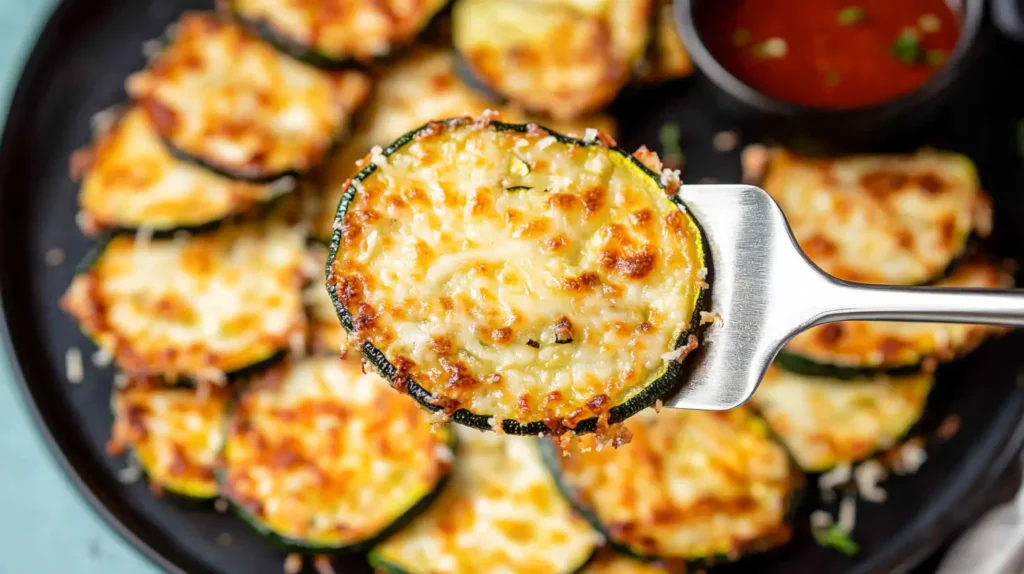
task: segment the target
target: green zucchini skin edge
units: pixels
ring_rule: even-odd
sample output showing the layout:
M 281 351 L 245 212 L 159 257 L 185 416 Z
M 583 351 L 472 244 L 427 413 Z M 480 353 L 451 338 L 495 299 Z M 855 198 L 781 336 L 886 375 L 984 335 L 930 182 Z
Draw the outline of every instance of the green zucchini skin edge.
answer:
M 289 168 L 274 173 L 264 173 L 258 170 L 232 168 L 209 160 L 181 149 L 167 138 L 160 136 L 161 140 L 172 156 L 179 160 L 205 169 L 223 177 L 248 183 L 259 184 L 269 184 L 286 177 L 300 179 L 317 169 L 335 151 L 338 146 L 349 134 L 350 126 L 346 124 L 334 137 L 328 146 L 319 162 L 311 165 L 309 169 L 304 170 Z
M 266 42 L 285 55 L 304 63 L 324 70 L 367 69 L 373 65 L 387 62 L 403 52 L 404 46 L 397 46 L 386 54 L 365 61 L 349 57 L 338 58 L 324 53 L 312 47 L 301 43 L 280 32 L 269 20 L 245 17 L 235 8 L 233 1 L 229 0 L 230 5 L 229 12 L 234 19 L 256 37 Z M 417 33 L 417 37 L 430 27 L 449 7 L 450 1 L 446 0 L 438 6 L 434 13 L 428 15 Z
M 624 403 L 612 407 L 608 413 L 608 424 L 615 424 L 654 404 L 659 399 L 678 387 L 683 382 L 684 364 L 673 360 L 663 373 Z M 341 323 L 348 333 L 354 333 L 352 317 L 338 297 L 336 286 L 332 282 L 332 267 L 340 248 L 341 230 L 335 229 L 330 243 L 325 271 L 327 289 Z M 708 325 L 701 325 L 701 314 L 709 308 L 711 295 L 709 287 L 700 290 L 689 326 L 678 337 L 674 349 L 683 346 L 691 333 L 701 342 Z M 462 117 L 428 123 L 408 132 L 383 150 L 383 156 L 388 157 L 413 141 L 421 132 L 440 124 L 450 129 L 464 125 L 472 118 Z M 362 355 L 389 383 L 393 383 L 397 370 L 382 352 L 369 342 L 363 342 L 361 349 Z M 361 182 L 376 170 L 377 166 L 371 162 L 348 182 L 336 212 L 335 222 L 343 220 L 358 191 L 351 182 Z M 542 421 L 523 423 L 503 418 L 501 424 L 503 433 L 517 435 L 548 435 L 553 431 Z M 450 416 L 453 422 L 481 430 L 492 430 L 492 416 L 474 413 L 466 409 L 459 409 Z M 708 271 L 706 282 L 711 286 L 714 274 L 710 248 L 704 230 L 678 197 L 672 195 L 671 200 L 684 211 L 700 233 L 705 266 Z M 409 395 L 430 412 L 439 412 L 442 408 L 435 403 L 432 394 L 410 378 L 407 387 Z M 636 166 L 659 187 L 663 189 L 659 176 L 625 151 L 617 147 L 607 146 L 607 150 L 619 154 Z M 539 126 L 562 144 L 582 146 L 604 146 L 598 139 L 588 142 L 560 134 L 543 126 Z M 493 121 L 488 125 L 498 131 L 529 132 L 529 124 L 515 124 Z M 571 431 L 578 433 L 590 433 L 596 430 L 599 417 L 592 417 L 579 422 Z
M 775 359 L 775 364 L 787 371 L 801 375 L 828 378 L 843 381 L 852 381 L 879 376 L 890 376 L 895 377 L 913 375 L 923 371 L 923 361 L 915 363 L 895 366 L 871 367 L 863 367 L 843 366 L 816 362 L 811 359 L 798 354 L 780 351 Z
M 557 446 L 550 440 L 539 439 L 537 445 L 542 461 L 554 480 L 559 491 L 581 517 L 605 538 L 607 546 L 616 552 L 646 562 L 654 562 L 662 560 L 676 560 L 680 557 L 661 557 L 640 552 L 627 545 L 617 542 L 592 510 L 575 496 L 573 487 L 565 481 L 558 461 L 562 456 Z M 778 547 L 770 539 L 761 541 L 755 540 L 740 550 L 738 554 L 721 554 L 703 557 L 683 558 L 685 572 L 702 572 L 714 566 L 738 561 L 744 557 L 770 552 Z M 777 439 L 768 426 L 770 439 L 780 445 L 786 454 L 792 470 L 790 476 L 791 486 L 783 519 L 784 524 L 792 524 L 804 494 L 805 482 L 804 475 L 786 447 Z
M 371 567 L 377 572 L 385 574 L 420 574 L 419 572 L 406 570 L 399 565 L 391 562 L 385 558 L 375 550 L 371 550 L 367 556 L 367 560 Z M 599 549 L 595 547 L 589 556 L 575 569 L 563 574 L 582 574 L 590 563 L 595 559 Z
M 413 504 L 392 522 L 374 535 L 354 542 L 338 546 L 311 544 L 300 539 L 281 534 L 266 526 L 262 521 L 236 502 L 227 484 L 227 473 L 222 463 L 215 473 L 220 492 L 219 497 L 228 501 L 236 515 L 251 528 L 277 546 L 290 551 L 345 554 L 355 554 L 367 552 L 388 537 L 398 532 L 429 507 L 440 494 L 449 481 L 454 464 L 439 479 L 432 490 Z M 237 395 L 229 407 L 224 420 L 225 428 L 225 439 L 222 451 L 227 447 L 229 427 L 236 408 L 244 392 Z M 455 431 L 449 427 L 448 447 L 458 457 L 458 442 Z

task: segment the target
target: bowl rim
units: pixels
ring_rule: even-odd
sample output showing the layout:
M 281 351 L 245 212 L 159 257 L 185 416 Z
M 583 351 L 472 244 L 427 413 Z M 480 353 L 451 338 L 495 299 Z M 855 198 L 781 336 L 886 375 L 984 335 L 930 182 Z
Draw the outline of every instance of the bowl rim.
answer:
M 695 65 L 715 85 L 744 104 L 763 112 L 787 118 L 805 117 L 810 116 L 836 118 L 882 113 L 897 115 L 936 96 L 947 88 L 961 76 L 978 40 L 984 19 L 984 0 L 950 0 L 959 4 L 962 15 L 960 35 L 953 50 L 942 67 L 925 82 L 908 92 L 881 102 L 865 106 L 850 108 L 833 108 L 800 104 L 773 97 L 749 85 L 721 64 L 704 43 L 693 15 L 695 6 L 700 0 L 677 0 L 674 4 L 674 17 L 677 29 Z

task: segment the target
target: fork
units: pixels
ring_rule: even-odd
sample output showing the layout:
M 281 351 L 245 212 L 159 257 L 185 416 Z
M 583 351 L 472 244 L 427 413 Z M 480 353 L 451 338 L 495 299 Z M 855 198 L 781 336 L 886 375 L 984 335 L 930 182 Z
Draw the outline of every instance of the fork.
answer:
M 815 266 L 799 247 L 780 208 L 763 189 L 746 185 L 681 185 L 678 196 L 705 230 L 710 249 L 711 312 L 722 318 L 709 328 L 702 347 L 688 358 L 688 372 L 680 392 L 664 400 L 665 407 L 702 410 L 726 410 L 740 405 L 750 398 L 779 350 L 795 335 L 811 327 L 836 321 L 861 320 L 969 323 L 1024 327 L 1024 289 L 1014 290 L 886 286 L 852 283 L 833 277 Z

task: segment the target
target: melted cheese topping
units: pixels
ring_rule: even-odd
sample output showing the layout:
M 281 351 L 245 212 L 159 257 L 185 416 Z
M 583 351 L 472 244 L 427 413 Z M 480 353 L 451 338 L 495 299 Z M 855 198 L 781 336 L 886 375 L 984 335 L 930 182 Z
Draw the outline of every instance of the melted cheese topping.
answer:
M 240 17 L 261 27 L 267 27 L 273 37 L 277 37 L 280 43 L 302 55 L 306 51 L 335 62 L 353 60 L 368 63 L 391 52 L 395 48 L 411 42 L 449 0 L 388 0 L 367 2 L 359 0 L 237 0 L 232 0 L 232 8 Z
M 590 557 L 599 538 L 572 510 L 539 459 L 533 439 L 501 436 L 458 427 L 460 450 L 451 481 L 434 504 L 408 526 L 376 547 L 370 555 L 370 563 L 380 568 L 397 568 L 410 574 L 470 574 L 479 572 L 483 565 L 503 574 L 567 574 L 577 571 Z
M 623 154 L 600 145 L 566 145 L 539 129 L 526 133 L 468 124 L 463 121 L 433 125 L 388 157 L 373 160 L 380 166 L 362 180 L 341 224 L 339 249 L 328 282 L 352 317 L 356 336 L 375 345 L 399 370 L 392 382 L 403 391 L 410 378 L 427 390 L 449 415 L 459 409 L 519 422 L 541 421 L 570 428 L 630 399 L 667 371 L 667 354 L 690 323 L 702 285 L 703 256 L 700 233 L 692 219 L 668 197 L 656 181 Z
M 892 447 L 922 415 L 933 380 L 930 374 L 896 378 L 881 376 L 859 381 L 843 381 L 798 375 L 772 366 L 751 399 L 773 430 L 787 446 L 795 459 L 804 470 L 811 472 L 823 471 L 838 464 L 852 462 L 868 457 L 878 450 Z
M 771 162 L 763 187 L 777 201 L 784 212 L 800 245 L 814 263 L 830 274 L 847 280 L 871 283 L 916 284 L 929 281 L 942 273 L 952 260 L 961 253 L 972 231 L 986 236 L 992 224 L 989 201 L 982 191 L 973 164 L 965 156 L 923 149 L 912 156 L 853 156 L 832 160 L 816 160 L 803 158 L 781 151 Z
M 267 201 L 290 189 L 279 190 L 279 186 L 249 184 L 228 179 L 173 157 L 152 128 L 144 111 L 132 106 L 109 132 L 100 136 L 88 153 L 91 164 L 84 177 L 79 199 L 90 228 L 99 229 L 147 227 L 160 230 L 182 227 L 196 227 L 219 220 Z
M 80 322 L 84 331 L 103 349 L 111 354 L 125 371 L 138 375 L 162 375 L 169 378 L 183 376 L 221 382 L 225 374 L 253 365 L 288 348 L 297 336 L 301 341 L 305 327 L 301 293 L 303 281 L 304 235 L 274 221 L 266 223 L 223 227 L 211 233 L 182 238 L 142 241 L 126 235 L 112 238 L 89 269 L 75 277 L 61 305 Z
M 668 574 L 672 570 L 657 563 L 647 562 L 623 555 L 610 552 L 602 552 L 583 569 L 583 574 Z
M 430 121 L 465 115 L 478 116 L 488 109 L 500 109 L 503 120 L 523 123 L 534 120 L 519 110 L 501 106 L 483 97 L 463 83 L 455 71 L 454 56 L 450 51 L 418 47 L 415 51 L 384 70 L 378 79 L 374 96 L 357 121 L 351 138 L 335 155 L 326 171 L 323 183 L 326 195 L 322 213 L 315 224 L 315 235 L 329 240 L 333 232 L 333 223 L 344 188 L 344 182 L 357 174 L 364 158 L 374 145 L 385 146 L 404 134 Z M 575 121 L 551 122 L 545 119 L 544 124 L 562 133 L 582 138 L 587 128 L 595 128 L 607 134 L 614 134 L 615 124 L 611 116 L 597 115 Z
M 988 337 L 1006 330 L 1002 328 L 983 325 L 885 322 L 868 322 L 858 321 L 827 324 L 810 329 L 798 335 L 786 345 L 785 352 L 801 356 L 818 363 L 852 367 L 887 368 L 918 364 L 930 356 L 940 360 L 949 360 L 972 351 Z M 1013 285 L 1013 278 L 993 264 L 985 261 L 971 261 L 962 264 L 947 278 L 936 284 L 943 287 L 1007 288 Z
M 654 35 L 644 59 L 638 66 L 637 74 L 642 82 L 658 82 L 687 77 L 693 73 L 693 65 L 689 54 L 678 32 L 674 12 L 674 4 L 672 0 L 658 0 L 656 8 L 656 20 L 654 28 Z
M 234 407 L 224 454 L 224 489 L 231 500 L 265 528 L 300 545 L 315 547 L 340 547 L 371 539 L 435 490 L 448 471 L 453 455 L 448 428 L 433 429 L 428 415 L 411 400 L 392 391 L 377 375 L 361 373 L 359 364 L 331 358 L 308 359 L 258 378 Z
M 554 454 L 567 490 L 592 512 L 613 541 L 641 555 L 686 559 L 711 558 L 724 554 L 734 559 L 747 550 L 759 550 L 785 542 L 790 535 L 785 519 L 797 477 L 784 450 L 770 439 L 766 424 L 747 409 L 741 408 L 726 412 L 685 411 L 668 409 L 658 413 L 649 408 L 624 423 L 633 435 L 631 443 L 621 448 L 601 448 L 595 435 L 580 437 L 563 458 Z
M 309 316 L 310 328 L 310 342 L 314 351 L 336 354 L 347 345 L 348 337 L 340 323 L 334 306 L 322 281 L 314 279 L 306 288 L 304 297 Z M 315 246 L 310 249 L 309 258 L 309 264 L 311 268 L 317 271 L 315 277 L 320 279 L 327 260 L 327 248 L 322 246 Z
M 324 72 L 287 57 L 248 34 L 239 26 L 204 12 L 184 15 L 175 26 L 172 40 L 146 69 L 129 77 L 127 91 L 147 112 L 157 132 L 179 150 L 211 166 L 242 178 L 265 179 L 308 170 L 321 163 L 335 141 L 347 126 L 351 115 L 369 93 L 369 77 L 354 71 Z
M 586 3 L 548 0 L 538 7 L 536 3 L 502 0 L 461 0 L 453 7 L 453 33 L 455 45 L 475 76 L 492 89 L 533 111 L 546 113 L 557 118 L 570 118 L 599 108 L 610 102 L 631 76 L 633 65 L 642 57 L 648 42 L 652 0 L 600 0 Z
M 145 471 L 151 483 L 175 493 L 196 498 L 213 498 L 219 493 L 214 474 L 218 456 L 224 441 L 224 419 L 229 398 L 228 393 L 215 388 L 202 396 L 194 389 L 165 387 L 161 383 L 151 384 L 139 383 L 115 391 L 112 399 L 115 418 L 112 431 L 111 447 L 114 452 L 120 452 L 124 446 L 130 446 L 135 456 Z

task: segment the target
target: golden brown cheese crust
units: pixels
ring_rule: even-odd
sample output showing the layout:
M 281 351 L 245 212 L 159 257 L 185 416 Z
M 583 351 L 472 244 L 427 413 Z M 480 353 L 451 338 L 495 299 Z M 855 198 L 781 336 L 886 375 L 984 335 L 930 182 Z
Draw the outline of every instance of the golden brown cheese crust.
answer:
M 364 63 L 369 63 L 412 41 L 449 0 L 382 0 L 376 1 L 354 0 L 230 0 L 234 12 L 244 20 L 269 30 L 270 34 L 298 52 L 307 53 L 338 63 L 353 60 Z
M 656 179 L 629 158 L 597 141 L 589 145 L 568 145 L 538 128 L 525 133 L 464 120 L 430 126 L 388 157 L 370 154 L 377 168 L 359 182 L 338 229 L 339 247 L 328 282 L 351 318 L 354 338 L 374 344 L 397 369 L 392 382 L 403 391 L 413 380 L 431 394 L 434 405 L 451 414 L 461 409 L 492 418 L 492 424 L 544 422 L 548 429 L 574 428 L 580 420 L 599 418 L 645 389 L 697 344 L 695 336 L 683 342 L 684 351 L 672 353 L 678 338 L 688 328 L 704 284 L 703 242 L 695 222 L 669 198 Z
M 791 533 L 786 521 L 791 495 L 799 479 L 782 447 L 772 441 L 765 423 L 746 408 L 724 412 L 707 412 L 666 409 L 658 413 L 649 408 L 623 423 L 633 434 L 631 443 L 621 448 L 602 448 L 594 436 L 582 436 L 560 457 L 556 457 L 564 485 L 604 528 L 612 542 L 640 555 L 689 560 L 727 556 L 734 560 L 747 551 L 762 550 L 785 542 Z
M 357 71 L 324 72 L 285 56 L 247 33 L 241 26 L 208 13 L 190 13 L 183 16 L 174 27 L 172 38 L 146 69 L 131 76 L 126 84 L 129 95 L 146 111 L 158 134 L 175 148 L 213 168 L 241 178 L 262 180 L 308 171 L 323 162 L 328 152 L 346 127 L 353 112 L 369 94 L 369 77 Z
M 829 273 L 846 280 L 870 283 L 917 284 L 934 280 L 962 252 L 971 233 L 986 236 L 991 228 L 991 210 L 989 200 L 981 189 L 973 163 L 963 155 L 923 149 L 912 155 L 851 156 L 828 160 L 802 158 L 785 151 L 778 152 L 770 163 L 763 187 L 777 201 L 784 212 L 800 245 L 814 263 Z
M 61 302 L 63 308 L 80 322 L 82 329 L 128 373 L 140 376 L 155 375 L 173 379 L 180 377 L 222 382 L 225 374 L 256 364 L 302 341 L 305 325 L 302 302 L 304 235 L 273 220 L 267 223 L 225 226 L 211 233 L 172 239 L 137 240 L 129 235 L 111 238 L 90 268 L 76 276 Z
M 657 0 L 656 5 L 656 12 L 653 38 L 642 62 L 638 66 L 637 75 L 641 82 L 659 82 L 683 78 L 693 74 L 693 65 L 690 56 L 678 32 L 674 12 L 674 0 Z
M 794 337 L 785 347 L 785 352 L 809 359 L 817 363 L 849 367 L 888 368 L 919 364 L 929 358 L 947 361 L 972 351 L 986 339 L 994 334 L 1005 332 L 1003 328 L 982 325 L 852 321 L 824 325 L 812 328 Z M 960 264 L 949 277 L 938 282 L 939 287 L 1008 288 L 1013 286 L 1013 278 L 993 263 L 982 260 L 974 260 Z
M 322 213 L 315 223 L 315 236 L 329 240 L 333 232 L 333 222 L 345 182 L 359 172 L 362 160 L 374 145 L 384 146 L 406 133 L 430 121 L 465 115 L 477 116 L 489 109 L 501 110 L 502 120 L 516 122 L 533 121 L 523 112 L 488 100 L 464 84 L 455 71 L 454 54 L 449 50 L 417 47 L 414 51 L 384 70 L 377 79 L 374 96 L 359 116 L 349 141 L 338 150 L 325 170 L 322 184 L 325 197 Z M 614 136 L 615 122 L 609 115 L 594 115 L 575 121 L 556 122 L 544 121 L 546 125 L 557 131 L 582 138 L 587 128 L 594 128 Z
M 137 381 L 123 389 L 115 389 L 112 400 L 114 416 L 111 440 L 108 447 L 112 454 L 121 454 L 128 446 L 145 471 L 152 487 L 157 490 L 164 489 L 185 496 L 197 498 L 213 498 L 219 493 L 214 473 L 218 457 L 224 441 L 224 421 L 230 394 L 222 389 L 210 388 L 201 393 L 194 389 L 180 387 L 171 388 L 158 381 Z
M 794 374 L 777 367 L 771 367 L 752 398 L 752 403 L 765 418 L 773 431 L 782 440 L 801 467 L 808 472 L 821 472 L 838 464 L 855 462 L 895 445 L 921 416 L 933 383 L 932 375 L 924 374 L 902 377 L 878 376 L 860 381 L 844 381 Z
M 229 179 L 173 157 L 153 129 L 145 112 L 137 106 L 131 106 L 110 130 L 99 135 L 92 146 L 76 153 L 77 160 L 85 158 L 87 163 L 78 200 L 86 221 L 86 229 L 99 231 L 111 229 L 147 227 L 158 230 L 201 226 L 250 209 L 275 197 L 288 189 L 278 190 L 275 186 L 252 184 Z
M 651 0 L 610 0 L 582 3 L 554 0 L 538 3 L 503 0 L 462 0 L 453 7 L 454 44 L 472 72 L 487 86 L 529 110 L 565 119 L 594 111 L 610 102 L 631 76 L 634 64 L 642 57 L 648 42 L 650 18 L 653 9 Z
M 502 436 L 456 427 L 459 440 L 459 453 L 451 481 L 431 507 L 408 526 L 376 547 L 370 554 L 370 563 L 378 567 L 389 566 L 411 574 L 473 574 L 481 571 L 483 565 L 502 567 L 502 571 L 520 574 L 569 574 L 578 570 L 592 554 L 599 537 L 570 507 L 539 459 L 532 438 Z
M 609 551 L 603 551 L 588 564 L 583 571 L 583 574 L 668 574 L 674 570 L 656 562 L 648 562 Z
M 307 546 L 342 547 L 373 538 L 431 492 L 447 474 L 454 455 L 450 447 L 450 428 L 433 427 L 428 415 L 409 398 L 393 392 L 376 374 L 363 374 L 358 363 L 333 357 L 308 359 L 275 369 L 253 381 L 232 411 L 225 450 L 223 483 L 226 495 L 262 526 L 285 538 Z

